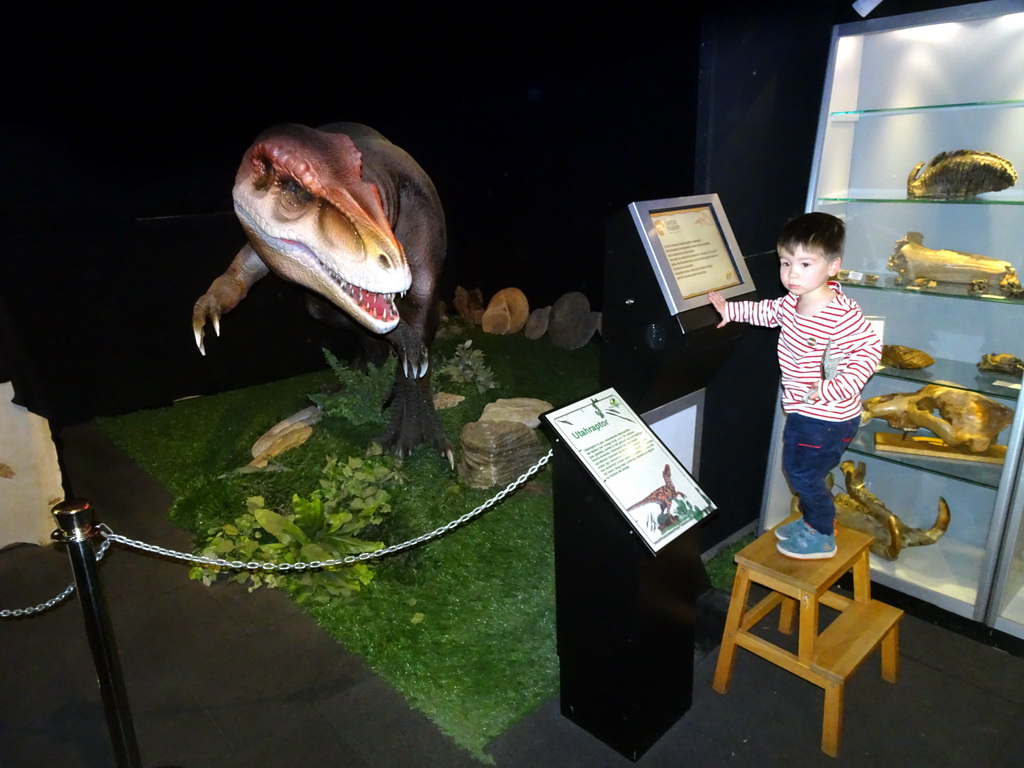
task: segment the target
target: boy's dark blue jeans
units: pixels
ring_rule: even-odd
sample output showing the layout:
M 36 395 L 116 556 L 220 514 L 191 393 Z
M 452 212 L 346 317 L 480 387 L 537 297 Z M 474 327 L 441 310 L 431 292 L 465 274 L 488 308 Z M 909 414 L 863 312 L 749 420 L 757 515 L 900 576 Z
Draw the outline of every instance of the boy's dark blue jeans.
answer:
M 833 498 L 825 482 L 827 476 L 838 464 L 841 456 L 855 435 L 860 425 L 860 416 L 841 422 L 827 421 L 810 417 L 797 413 L 789 413 L 787 417 L 783 435 L 782 468 L 792 491 L 799 499 L 799 508 L 806 523 L 820 533 L 832 535 L 834 531 L 835 511 Z

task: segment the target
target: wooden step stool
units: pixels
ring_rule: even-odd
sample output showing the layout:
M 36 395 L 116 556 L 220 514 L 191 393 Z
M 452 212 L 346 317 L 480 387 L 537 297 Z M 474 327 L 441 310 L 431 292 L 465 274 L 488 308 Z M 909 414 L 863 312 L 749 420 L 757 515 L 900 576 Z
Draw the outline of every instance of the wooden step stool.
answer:
M 870 598 L 869 548 L 872 536 L 839 526 L 836 533 L 837 554 L 833 558 L 820 560 L 796 560 L 779 553 L 773 528 L 736 554 L 737 570 L 713 684 L 715 690 L 724 694 L 729 688 L 737 645 L 825 689 L 821 750 L 834 757 L 838 754 L 845 681 L 880 643 L 882 678 L 895 683 L 898 672 L 898 627 L 903 611 Z M 796 605 L 799 609 L 798 653 L 794 654 L 753 634 L 752 630 L 775 606 L 780 606 L 779 630 L 786 635 L 792 632 Z M 853 600 L 829 589 L 849 570 L 853 570 L 854 595 Z M 819 635 L 819 603 L 841 612 L 838 617 Z M 752 607 L 747 607 L 751 582 L 769 588 L 769 594 Z

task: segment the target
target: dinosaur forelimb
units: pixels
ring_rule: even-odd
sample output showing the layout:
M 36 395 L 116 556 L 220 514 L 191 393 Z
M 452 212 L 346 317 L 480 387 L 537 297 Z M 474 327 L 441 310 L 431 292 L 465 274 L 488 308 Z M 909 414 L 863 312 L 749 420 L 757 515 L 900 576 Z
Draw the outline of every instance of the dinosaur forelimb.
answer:
M 246 245 L 239 252 L 226 271 L 215 279 L 205 293 L 197 301 L 193 308 L 192 324 L 195 341 L 201 353 L 205 356 L 204 337 L 206 321 L 211 323 L 217 336 L 220 337 L 220 318 L 235 307 L 247 294 L 250 287 L 270 271 L 250 246 Z

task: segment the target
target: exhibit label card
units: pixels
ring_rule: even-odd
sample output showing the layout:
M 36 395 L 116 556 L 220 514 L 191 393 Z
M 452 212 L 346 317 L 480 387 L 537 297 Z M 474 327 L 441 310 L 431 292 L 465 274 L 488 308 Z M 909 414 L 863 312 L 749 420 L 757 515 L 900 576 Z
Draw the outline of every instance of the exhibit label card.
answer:
M 700 206 L 691 208 L 655 212 L 651 214 L 655 229 L 669 262 L 669 266 L 684 299 L 737 285 L 739 281 L 729 252 L 710 206 Z
M 613 389 L 607 389 L 589 398 L 547 413 L 544 417 L 578 458 L 650 549 L 655 553 L 675 538 L 711 513 L 716 507 L 697 485 L 688 472 Z

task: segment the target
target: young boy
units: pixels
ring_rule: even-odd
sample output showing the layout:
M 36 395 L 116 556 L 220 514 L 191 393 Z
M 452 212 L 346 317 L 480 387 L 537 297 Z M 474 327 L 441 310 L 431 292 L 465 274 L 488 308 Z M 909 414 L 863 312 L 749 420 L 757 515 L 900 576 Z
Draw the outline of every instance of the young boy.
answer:
M 798 497 L 802 518 L 776 529 L 777 549 L 786 556 L 801 559 L 823 559 L 835 556 L 835 505 L 825 481 L 858 429 L 862 407 L 861 390 L 874 372 L 881 355 L 881 341 L 866 321 L 858 305 L 843 294 L 839 283 L 831 280 L 840 269 L 845 239 L 844 222 L 829 214 L 813 211 L 786 222 L 776 244 L 780 260 L 780 277 L 789 294 L 779 299 L 756 302 L 726 302 L 716 291 L 709 294 L 710 301 L 723 318 L 718 328 L 733 320 L 781 329 L 778 346 L 782 388 L 782 408 L 787 415 L 783 436 L 782 468 L 794 494 Z

